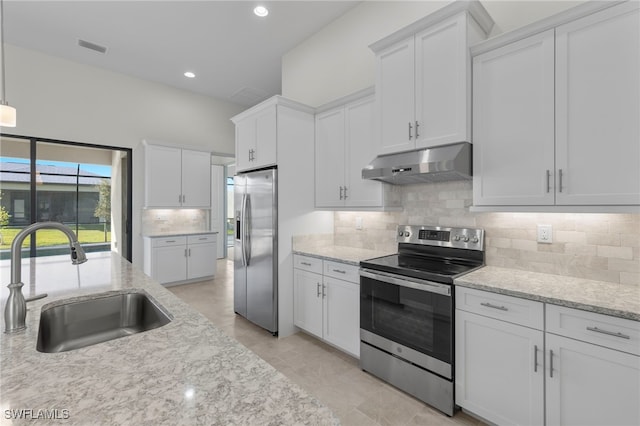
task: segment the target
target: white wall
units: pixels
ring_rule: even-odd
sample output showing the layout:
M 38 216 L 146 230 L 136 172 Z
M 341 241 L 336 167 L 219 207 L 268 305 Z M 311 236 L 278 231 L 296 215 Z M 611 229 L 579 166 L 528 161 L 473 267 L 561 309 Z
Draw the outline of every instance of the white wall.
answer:
M 156 83 L 73 62 L 6 44 L 6 99 L 17 111 L 17 128 L 2 128 L 6 133 L 128 148 L 135 148 L 144 138 L 220 153 L 234 154 L 234 127 L 229 119 L 246 108 L 234 104 Z M 140 208 L 142 204 L 143 188 L 139 181 L 143 177 L 134 169 L 137 163 L 134 152 L 133 187 L 133 263 L 142 266 L 140 230 Z
M 365 1 L 360 4 L 284 55 L 282 61 L 282 96 L 316 107 L 325 103 L 367 87 L 374 85 L 374 56 L 368 45 L 423 17 L 447 4 L 449 2 L 431 1 Z M 496 23 L 491 35 L 511 30 L 574 6 L 582 1 L 481 1 Z

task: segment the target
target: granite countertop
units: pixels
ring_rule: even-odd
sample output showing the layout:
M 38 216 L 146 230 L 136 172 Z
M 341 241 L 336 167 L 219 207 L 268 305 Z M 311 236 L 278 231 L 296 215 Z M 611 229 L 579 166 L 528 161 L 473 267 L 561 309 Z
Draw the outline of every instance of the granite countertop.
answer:
M 358 266 L 360 261 L 392 254 L 392 253 L 382 251 L 367 249 L 349 247 L 330 244 L 323 245 L 319 245 L 312 242 L 306 243 L 301 242 L 293 244 L 293 253 L 346 263 Z
M 242 425 L 265 424 L 303 424 L 322 425 L 339 423 L 331 411 L 252 352 L 218 329 L 208 320 L 118 255 L 109 253 L 90 253 L 88 263 L 72 266 L 68 256 L 43 257 L 23 260 L 23 294 L 27 297 L 44 292 L 49 293 L 49 297 L 28 303 L 27 330 L 12 334 L 0 333 L 0 402 L 4 424 L 31 424 L 36 416 L 49 414 L 58 419 L 38 420 L 38 424 L 138 424 L 160 425 L 229 424 Z M 67 352 L 46 354 L 37 352 L 36 345 L 41 307 L 70 297 L 89 298 L 108 291 L 129 292 L 133 289 L 143 290 L 158 302 L 173 318 L 170 323 L 157 329 Z M 9 276 L 9 262 L 1 261 L 0 268 L 4 284 Z M 13 410 L 26 410 L 22 420 L 13 419 Z M 2 302 L 6 300 L 8 290 L 3 285 Z
M 636 286 L 604 282 L 592 280 L 490 266 L 486 266 L 456 279 L 453 284 L 460 286 L 473 288 L 579 309 L 640 321 L 640 288 Z
M 218 234 L 218 231 L 203 231 L 181 232 L 172 232 L 162 232 L 150 234 L 142 234 L 143 237 L 152 238 L 157 238 L 175 236 L 187 236 L 191 235 L 214 234 Z

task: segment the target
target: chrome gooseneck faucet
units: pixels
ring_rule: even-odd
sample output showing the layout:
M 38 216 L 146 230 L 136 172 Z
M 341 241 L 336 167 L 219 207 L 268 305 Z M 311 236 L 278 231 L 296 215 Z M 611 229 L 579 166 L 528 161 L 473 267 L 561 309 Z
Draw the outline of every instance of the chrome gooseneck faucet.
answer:
M 84 251 L 80 245 L 75 234 L 69 227 L 58 222 L 37 222 L 25 228 L 17 234 L 12 243 L 11 250 L 11 283 L 7 286 L 10 291 L 6 304 L 4 313 L 5 321 L 5 333 L 12 333 L 25 329 L 26 309 L 26 301 L 22 293 L 22 288 L 24 284 L 21 281 L 21 250 L 24 240 L 27 236 L 40 229 L 57 229 L 63 232 L 68 238 L 70 242 L 71 258 L 74 265 L 83 263 L 87 261 Z M 39 295 L 28 300 L 33 300 L 41 298 Z

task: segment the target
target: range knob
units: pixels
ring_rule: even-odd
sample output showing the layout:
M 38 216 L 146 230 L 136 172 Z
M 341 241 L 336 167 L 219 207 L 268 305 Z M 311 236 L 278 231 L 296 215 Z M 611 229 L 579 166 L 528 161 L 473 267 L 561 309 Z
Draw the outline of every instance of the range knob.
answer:
M 410 236 L 410 232 L 409 231 L 405 231 L 404 234 L 405 237 L 409 237 Z
M 403 231 L 399 231 L 398 234 L 399 237 L 401 237 L 405 234 L 404 233 Z
M 454 241 L 458 241 L 460 240 L 460 236 L 459 235 L 455 235 L 454 237 Z
M 474 236 L 471 241 L 474 243 L 478 243 L 479 241 L 478 237 L 476 236 Z
M 469 237 L 465 235 L 462 239 L 465 243 L 469 241 Z

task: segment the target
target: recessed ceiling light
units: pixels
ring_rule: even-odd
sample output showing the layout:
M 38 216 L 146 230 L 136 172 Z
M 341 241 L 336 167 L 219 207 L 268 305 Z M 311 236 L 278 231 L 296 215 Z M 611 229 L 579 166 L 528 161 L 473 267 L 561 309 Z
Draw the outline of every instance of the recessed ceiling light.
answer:
M 195 78 L 195 74 L 192 72 L 189 71 L 184 73 L 184 76 L 188 78 Z
M 263 6 L 258 6 L 254 8 L 254 14 L 255 14 L 260 17 L 264 17 L 268 15 L 269 12 L 267 8 Z

